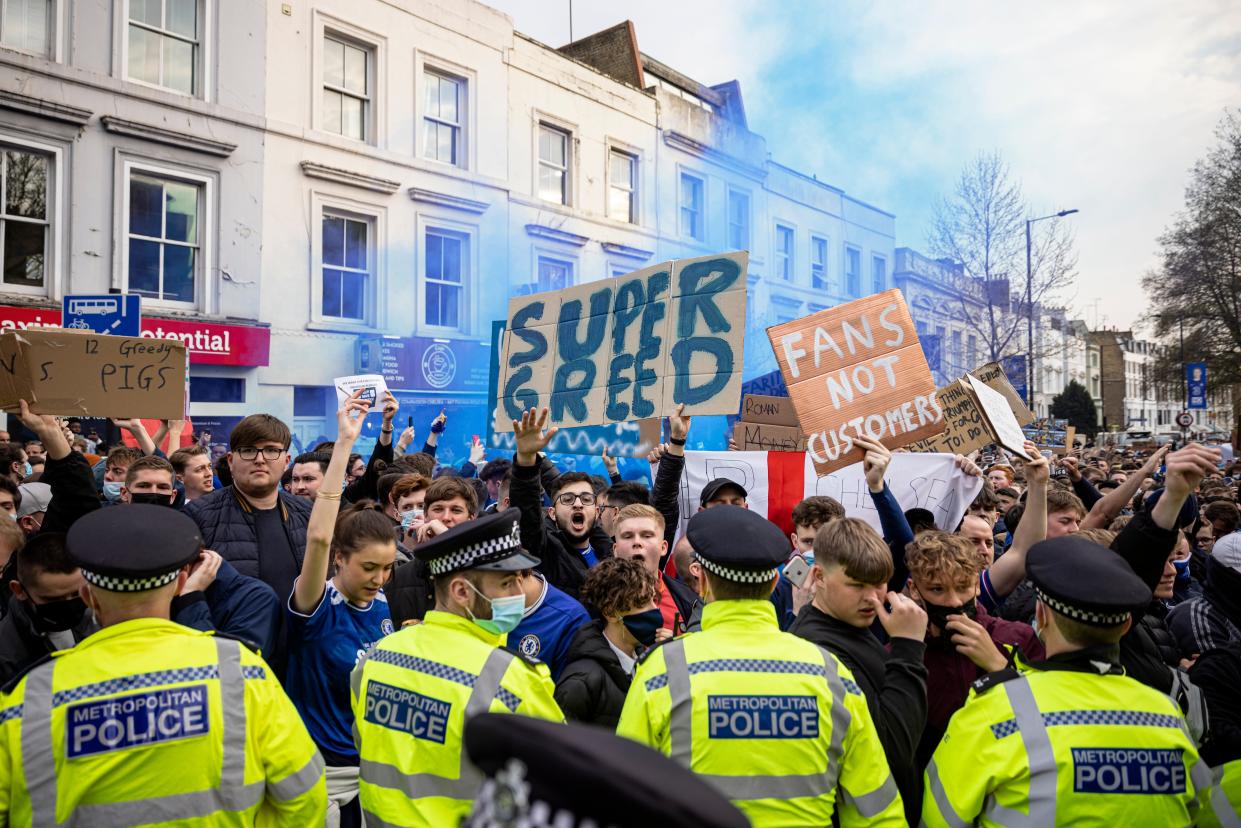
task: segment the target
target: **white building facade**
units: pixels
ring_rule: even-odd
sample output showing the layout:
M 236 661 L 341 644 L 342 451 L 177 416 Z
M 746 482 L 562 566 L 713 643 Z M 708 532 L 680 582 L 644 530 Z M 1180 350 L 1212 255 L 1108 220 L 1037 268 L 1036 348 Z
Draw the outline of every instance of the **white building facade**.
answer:
M 241 0 L 120 0 L 113 5 L 26 0 L 27 15 L 0 20 L 0 139 L 9 182 L 22 181 L 5 202 L 0 325 L 57 325 L 64 294 L 140 292 L 149 334 L 190 338 L 192 416 L 225 432 L 241 415 L 266 410 L 293 424 L 298 448 L 334 433 L 334 376 L 382 371 L 419 431 L 444 409 L 462 434 L 486 430 L 493 323 L 505 318 L 509 296 L 607 278 L 670 258 L 741 248 L 751 252 L 746 377 L 775 369 L 763 328 L 893 284 L 895 217 L 770 159 L 763 136 L 750 130 L 736 82 L 706 87 L 639 51 L 632 26 L 625 23 L 557 51 L 515 32 L 510 18 L 477 2 L 329 0 L 307 3 L 248 3 Z

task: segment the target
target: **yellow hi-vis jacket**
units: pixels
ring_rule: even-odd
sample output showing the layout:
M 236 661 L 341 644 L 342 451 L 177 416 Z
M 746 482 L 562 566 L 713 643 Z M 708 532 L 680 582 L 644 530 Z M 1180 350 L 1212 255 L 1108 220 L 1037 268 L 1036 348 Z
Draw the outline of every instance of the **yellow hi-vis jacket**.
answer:
M 238 642 L 151 617 L 111 625 L 30 670 L 0 702 L 0 826 L 131 826 L 173 823 L 178 826 L 322 826 L 327 805 L 323 760 L 290 700 L 264 661 Z
M 1203 828 L 1241 828 L 1241 760 L 1235 760 L 1219 766 L 1212 770 L 1211 788 L 1208 796 L 1204 796 L 1203 811 L 1197 824 Z
M 1192 825 L 1210 782 L 1210 770 L 1201 762 L 1179 707 L 1169 697 L 1117 672 L 1102 674 L 1071 669 L 1039 669 L 1022 666 L 1023 672 L 1005 671 L 977 681 L 964 707 L 956 712 L 926 771 L 922 823 L 929 826 L 1141 826 Z
M 510 712 L 563 722 L 563 715 L 553 697 L 554 686 L 546 665 L 531 663 L 502 647 L 505 636 L 490 634 L 471 620 L 443 611 L 428 611 L 422 624 L 405 627 L 375 643 L 352 673 L 352 705 L 355 716 L 354 732 L 360 755 L 360 799 L 368 828 L 455 826 L 467 813 L 484 780 L 461 749 L 465 719 L 481 712 Z
M 701 630 L 655 648 L 636 670 L 616 732 L 664 752 L 721 791 L 757 826 L 822 826 L 830 823 L 835 810 L 842 825 L 905 826 L 902 803 L 864 699 L 849 670 L 830 653 L 805 640 L 779 630 L 773 605 L 767 600 L 711 601 L 704 609 Z

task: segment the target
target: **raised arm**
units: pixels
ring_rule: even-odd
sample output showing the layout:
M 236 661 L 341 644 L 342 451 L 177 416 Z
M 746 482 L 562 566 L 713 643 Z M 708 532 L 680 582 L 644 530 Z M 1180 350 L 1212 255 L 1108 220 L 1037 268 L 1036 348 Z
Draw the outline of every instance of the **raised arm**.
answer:
M 1169 452 L 1170 446 L 1165 444 L 1155 451 L 1146 461 L 1139 472 L 1128 475 L 1125 481 L 1109 492 L 1096 502 L 1081 525 L 1081 529 L 1094 528 L 1106 528 L 1132 499 L 1144 479 L 1153 475 Z
M 294 611 L 308 615 L 313 612 L 323 596 L 329 565 L 329 553 L 342 493 L 342 485 L 352 448 L 359 435 L 370 403 L 359 400 L 360 389 L 347 398 L 337 414 L 338 436 L 334 444 L 330 462 L 314 504 L 307 528 L 306 548 L 301 571 L 290 600 Z
M 41 481 L 49 485 L 53 496 L 43 520 L 41 532 L 66 532 L 78 518 L 100 507 L 99 498 L 95 488 L 94 475 L 84 456 L 72 451 L 63 429 L 53 416 L 33 414 L 24 399 L 20 404 L 20 419 L 25 426 L 35 433 L 46 449 L 47 460 Z
M 513 420 L 516 451 L 514 455 L 513 478 L 510 487 L 510 505 L 520 510 L 519 528 L 522 546 L 531 554 L 543 559 L 544 535 L 544 523 L 542 503 L 542 486 L 540 481 L 539 456 L 557 432 L 558 428 L 545 429 L 549 414 L 545 407 L 541 412 L 531 409 L 523 413 L 521 421 Z M 545 572 L 549 564 L 548 560 L 543 560 L 542 565 Z M 553 561 L 550 565 L 554 568 L 557 564 Z
M 393 421 L 399 409 L 399 403 L 390 392 L 386 392 L 382 405 L 382 421 L 380 433 L 365 470 L 363 476 L 345 489 L 344 499 L 351 503 L 366 499 L 377 500 L 377 487 L 381 465 L 385 467 L 391 464 L 394 458 L 392 445 Z
M 1027 554 L 1032 545 L 1046 538 L 1047 522 L 1047 490 L 1050 474 L 1049 460 L 1041 456 L 1036 446 L 1027 440 L 1024 447 L 1026 454 L 1034 459 L 1024 464 L 1024 473 L 1027 484 L 1026 502 L 1024 511 L 1009 550 L 995 560 L 987 573 L 994 594 L 1001 598 L 1008 596 L 1025 579 Z
M 685 463 L 685 445 L 693 417 L 683 414 L 685 404 L 681 404 L 676 414 L 669 417 L 670 438 L 663 451 L 650 492 L 651 503 L 663 516 L 665 523 L 665 539 L 668 543 L 668 551 L 660 563 L 661 571 L 674 546 L 679 525 L 680 485 Z
M 137 418 L 115 419 L 111 420 L 118 428 L 128 431 L 134 438 L 144 455 L 148 456 L 156 454 L 156 445 L 147 432 L 141 420 Z
M 869 492 L 879 517 L 882 535 L 890 550 L 894 563 L 893 575 L 889 582 L 889 589 L 898 592 L 903 589 L 908 576 L 908 571 L 905 565 L 905 548 L 913 539 L 913 533 L 898 502 L 885 482 L 886 471 L 891 462 L 892 452 L 880 442 L 859 436 L 855 438 L 855 443 L 864 450 L 863 469 Z

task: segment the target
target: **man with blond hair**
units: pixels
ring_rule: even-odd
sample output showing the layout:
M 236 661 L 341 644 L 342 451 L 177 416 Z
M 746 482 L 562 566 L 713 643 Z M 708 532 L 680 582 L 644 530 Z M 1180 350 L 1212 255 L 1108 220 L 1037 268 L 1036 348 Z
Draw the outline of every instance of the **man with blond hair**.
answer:
M 613 555 L 620 558 L 639 560 L 649 571 L 658 576 L 660 583 L 659 606 L 666 630 L 673 636 L 687 630 L 700 604 L 699 596 L 682 582 L 660 571 L 659 564 L 667 552 L 668 545 L 664 535 L 664 518 L 658 510 L 646 504 L 632 504 L 621 509 L 615 518 Z

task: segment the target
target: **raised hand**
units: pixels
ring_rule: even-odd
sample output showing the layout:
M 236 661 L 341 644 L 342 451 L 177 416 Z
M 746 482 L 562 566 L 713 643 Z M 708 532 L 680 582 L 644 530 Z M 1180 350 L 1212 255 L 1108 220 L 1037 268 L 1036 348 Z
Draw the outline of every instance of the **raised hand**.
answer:
M 337 413 L 338 435 L 338 441 L 346 441 L 351 444 L 357 440 L 370 405 L 369 402 L 360 399 L 362 388 L 351 394 L 343 403 Z
M 477 467 L 483 464 L 485 457 L 485 447 L 480 439 L 475 437 L 471 443 L 469 455 L 469 462 Z
M 1192 442 L 1180 450 L 1166 455 L 1165 484 L 1168 495 L 1174 495 L 1183 501 L 1188 494 L 1196 490 L 1206 476 L 1217 471 L 1221 456 L 1221 449 L 1208 447 Z
M 601 454 L 601 458 L 610 477 L 619 473 L 617 458 L 611 457 L 605 445 Z
M 385 426 L 389 426 L 399 410 L 399 403 L 390 391 L 385 391 L 382 403 L 382 418 Z
M 520 421 L 512 420 L 516 448 L 515 459 L 516 465 L 529 466 L 535 465 L 538 454 L 544 450 L 558 431 L 557 427 L 545 429 L 549 416 L 549 409 L 543 408 L 540 412 L 533 408 L 524 412 Z
M 928 617 L 925 611 L 912 599 L 902 594 L 890 591 L 887 595 L 887 601 L 891 607 L 890 611 L 884 608 L 882 601 L 871 600 L 878 619 L 890 638 L 900 637 L 920 641 L 924 641 L 928 623 Z
M 871 492 L 878 493 L 883 491 L 884 479 L 892 454 L 888 448 L 878 441 L 862 436 L 854 437 L 854 443 L 863 450 L 864 454 L 863 462 L 866 481 Z
M 1036 484 L 1046 485 L 1050 477 L 1050 464 L 1048 459 L 1042 456 L 1035 444 L 1030 441 L 1025 441 L 1023 448 L 1026 455 L 1032 459 L 1024 461 L 1019 457 L 1014 459 L 1023 464 L 1025 478 L 1028 484 Z

